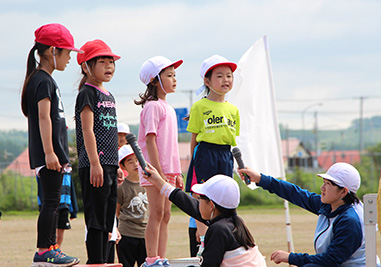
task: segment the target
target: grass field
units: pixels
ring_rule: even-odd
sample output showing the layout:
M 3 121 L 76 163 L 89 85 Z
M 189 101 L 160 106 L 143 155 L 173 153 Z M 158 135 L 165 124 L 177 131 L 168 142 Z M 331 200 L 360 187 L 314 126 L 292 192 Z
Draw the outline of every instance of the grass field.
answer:
M 0 266 L 24 267 L 31 265 L 33 256 L 36 250 L 36 223 L 38 214 L 11 214 L 4 213 L 0 225 Z M 286 264 L 277 265 L 270 261 L 270 256 L 273 251 L 280 249 L 287 250 L 287 243 L 284 210 L 280 208 L 269 209 L 257 208 L 241 210 L 237 212 L 245 221 L 252 233 L 261 252 L 266 258 L 267 266 L 289 266 Z M 313 238 L 317 217 L 305 211 L 298 208 L 292 208 L 290 212 L 294 246 L 296 252 L 300 252 L 313 253 Z M 178 258 L 189 257 L 188 236 L 188 216 L 179 211 L 173 211 L 171 216 L 168 247 L 168 258 Z M 83 214 L 79 214 L 79 218 L 72 221 L 72 230 L 66 231 L 62 248 L 67 254 L 81 258 L 81 264 L 86 262 L 86 252 L 84 242 L 84 223 Z M 381 238 L 377 235 L 378 247 L 377 252 L 381 256 Z

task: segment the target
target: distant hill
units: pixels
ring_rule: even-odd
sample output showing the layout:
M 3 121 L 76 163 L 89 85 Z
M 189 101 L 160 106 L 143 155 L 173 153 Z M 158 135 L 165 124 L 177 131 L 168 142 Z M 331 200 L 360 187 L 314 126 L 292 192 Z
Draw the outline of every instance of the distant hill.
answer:
M 334 130 L 318 130 L 318 137 L 319 149 L 324 150 L 355 150 L 359 149 L 359 138 L 360 121 L 357 119 L 352 121 L 351 126 L 346 129 Z M 6 163 L 9 163 L 21 153 L 27 146 L 28 139 L 26 131 L 11 130 L 7 131 L 0 131 L 0 168 L 3 168 Z M 363 119 L 364 148 L 381 143 L 381 116 L 377 116 Z M 308 130 L 304 131 L 296 129 L 286 131 L 284 126 L 280 124 L 280 133 L 282 139 L 286 139 L 287 136 L 297 138 L 303 141 L 308 149 L 315 150 L 314 144 L 316 135 L 313 130 Z M 190 142 L 190 133 L 179 134 L 179 142 Z M 71 129 L 69 132 L 69 143 L 75 144 L 75 130 Z M 139 125 L 129 125 L 131 132 L 137 135 L 138 133 Z

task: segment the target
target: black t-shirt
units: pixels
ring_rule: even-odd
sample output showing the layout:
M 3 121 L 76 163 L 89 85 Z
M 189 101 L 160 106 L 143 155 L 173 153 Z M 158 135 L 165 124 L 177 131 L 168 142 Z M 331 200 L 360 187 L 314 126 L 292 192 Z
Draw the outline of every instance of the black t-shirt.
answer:
M 68 140 L 67 128 L 64 111 L 60 90 L 52 77 L 46 72 L 42 70 L 38 70 L 31 79 L 26 89 L 28 110 L 28 131 L 29 159 L 31 169 L 46 165 L 45 160 L 45 154 L 43 148 L 39 124 L 39 115 L 38 102 L 45 98 L 49 98 L 51 105 L 50 115 L 52 126 L 52 141 L 54 152 L 57 156 L 61 165 L 69 163 Z
M 89 106 L 93 113 L 94 118 L 93 127 L 94 134 L 96 139 L 97 151 L 101 165 L 111 165 L 118 166 L 118 142 L 117 121 L 115 104 L 115 100 L 111 93 L 107 94 L 88 84 L 85 84 L 80 90 L 77 97 L 75 110 L 76 132 L 76 137 L 79 168 L 90 167 L 90 164 L 84 143 L 81 118 L 80 115 L 85 106 Z

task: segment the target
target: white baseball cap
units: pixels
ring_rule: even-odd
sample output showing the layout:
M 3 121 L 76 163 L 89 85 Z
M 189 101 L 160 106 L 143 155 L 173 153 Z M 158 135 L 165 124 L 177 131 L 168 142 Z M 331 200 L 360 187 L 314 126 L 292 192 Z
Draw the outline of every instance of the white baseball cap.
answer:
M 228 209 L 234 209 L 238 207 L 240 200 L 240 192 L 239 187 L 236 181 L 232 178 L 225 175 L 219 174 L 214 176 L 209 179 L 204 183 L 200 184 L 196 184 L 192 186 L 191 190 L 195 193 L 202 195 L 204 195 L 217 204 L 222 207 Z
M 118 157 L 119 161 L 118 161 L 119 163 L 125 158 L 130 155 L 134 154 L 133 150 L 130 145 L 126 144 L 128 145 L 123 145 L 123 146 L 119 148 L 118 153 Z
M 238 65 L 234 63 L 221 56 L 217 55 L 213 55 L 213 56 L 206 59 L 202 62 L 200 73 L 201 78 L 205 79 L 205 74 L 212 69 L 218 66 L 222 65 L 226 65 L 230 67 L 233 73 L 236 70 L 237 66 Z
M 344 162 L 339 162 L 334 164 L 330 167 L 326 173 L 322 174 L 317 174 L 318 176 L 331 181 L 335 183 L 337 185 L 341 187 L 346 187 L 350 192 L 355 193 L 356 193 L 360 186 L 361 182 L 360 174 L 359 173 L 356 168 L 349 164 Z
M 162 56 L 155 56 L 145 61 L 142 65 L 140 72 L 140 79 L 146 86 L 150 83 L 152 78 L 154 78 L 164 69 L 173 65 L 175 69 L 180 66 L 183 62 L 183 60 L 180 60 L 173 62 L 167 58 Z
M 117 124 L 118 132 L 119 133 L 130 133 L 130 129 L 128 125 L 125 123 L 119 123 Z

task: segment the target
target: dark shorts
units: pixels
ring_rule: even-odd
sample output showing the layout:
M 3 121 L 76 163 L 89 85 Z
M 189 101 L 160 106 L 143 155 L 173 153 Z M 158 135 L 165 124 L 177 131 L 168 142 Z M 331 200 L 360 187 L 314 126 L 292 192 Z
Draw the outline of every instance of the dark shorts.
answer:
M 59 209 L 58 212 L 58 224 L 57 228 L 66 230 L 71 229 L 71 226 L 69 218 L 69 210 L 65 208 L 63 209 Z
M 191 188 L 194 184 L 198 184 L 202 183 L 206 181 L 213 176 L 217 174 L 223 174 L 228 176 L 233 177 L 233 158 L 230 145 L 221 145 L 204 142 L 200 142 L 196 147 L 188 170 L 186 185 L 186 191 L 191 193 Z
M 88 229 L 100 230 L 106 232 L 112 232 L 116 208 L 117 194 L 117 166 L 102 165 L 104 182 L 102 187 L 94 187 L 90 182 L 90 168 L 79 168 L 79 177 L 81 181 L 83 202 L 84 206 L 84 213 L 86 225 Z

